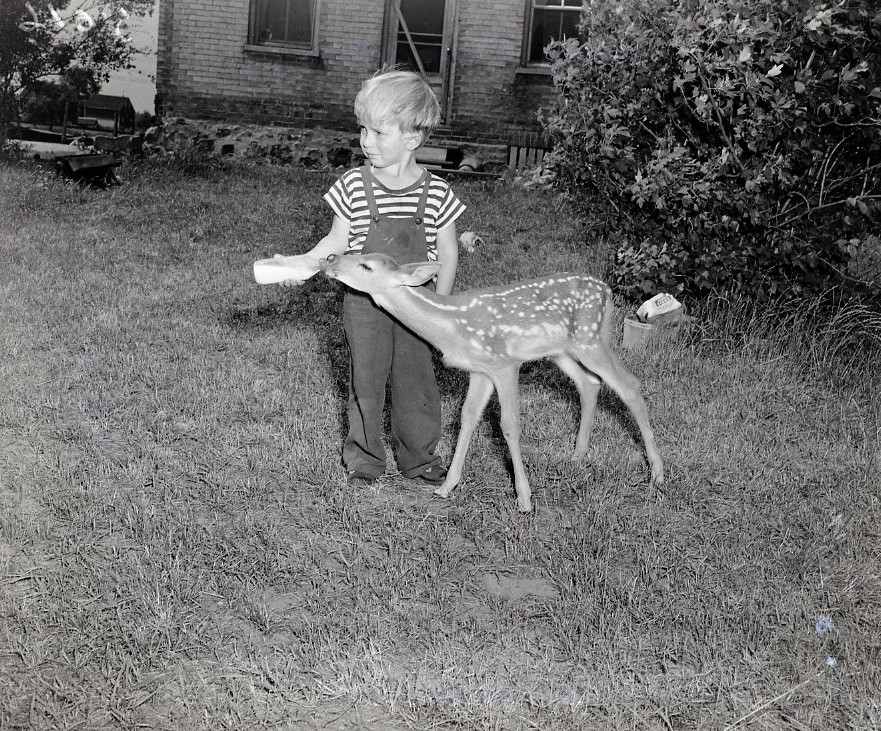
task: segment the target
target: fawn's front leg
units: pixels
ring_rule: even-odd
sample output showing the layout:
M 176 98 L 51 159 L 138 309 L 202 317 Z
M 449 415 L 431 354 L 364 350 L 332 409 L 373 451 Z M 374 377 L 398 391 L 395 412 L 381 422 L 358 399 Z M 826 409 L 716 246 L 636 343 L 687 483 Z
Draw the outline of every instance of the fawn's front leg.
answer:
M 502 431 L 508 446 L 514 473 L 514 485 L 517 496 L 518 508 L 521 513 L 527 513 L 532 510 L 531 497 L 531 490 L 523 463 L 520 442 L 519 387 L 519 364 L 503 368 L 493 374 L 493 378 L 496 388 L 500 405 L 500 415 Z
M 466 456 L 473 433 L 492 394 L 494 387 L 492 382 L 486 375 L 472 371 L 469 375 L 469 382 L 460 415 L 460 426 L 456 445 L 447 476 L 442 485 L 435 490 L 434 494 L 444 498 L 448 498 L 453 488 L 460 482 Z

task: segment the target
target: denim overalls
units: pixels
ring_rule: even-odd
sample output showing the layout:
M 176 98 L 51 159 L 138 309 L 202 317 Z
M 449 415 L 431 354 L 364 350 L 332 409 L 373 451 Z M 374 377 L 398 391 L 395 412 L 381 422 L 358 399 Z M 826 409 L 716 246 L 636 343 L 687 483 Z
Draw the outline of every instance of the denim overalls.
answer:
M 386 459 L 382 436 L 386 386 L 390 381 L 391 431 L 397 467 L 405 477 L 414 477 L 440 461 L 434 452 L 441 434 L 440 400 L 429 345 L 376 306 L 368 295 L 349 289 L 344 297 L 343 320 L 350 353 L 350 374 L 348 408 L 348 431 L 343 448 L 343 461 L 346 468 L 377 476 L 385 471 Z M 422 190 L 416 216 L 412 218 L 393 218 L 379 215 L 373 192 L 373 177 L 368 166 L 363 166 L 362 173 L 371 222 L 362 253 L 383 253 L 392 256 L 399 264 L 426 261 L 428 247 L 423 220 L 430 178 L 426 170 L 421 179 Z

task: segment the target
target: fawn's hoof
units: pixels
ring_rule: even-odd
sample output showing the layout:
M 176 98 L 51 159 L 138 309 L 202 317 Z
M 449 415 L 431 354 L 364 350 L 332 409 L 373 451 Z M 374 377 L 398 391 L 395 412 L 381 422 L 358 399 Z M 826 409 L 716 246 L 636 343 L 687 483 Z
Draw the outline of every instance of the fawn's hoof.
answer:
M 434 490 L 433 494 L 439 497 L 444 498 L 448 498 L 456 484 L 447 484 L 446 482 Z
M 652 471 L 650 482 L 650 486 L 654 488 L 658 488 L 664 485 L 664 473 L 662 468 L 659 468 Z
M 527 514 L 532 512 L 532 504 L 530 499 L 525 500 L 525 501 L 518 499 L 518 511 L 522 514 Z

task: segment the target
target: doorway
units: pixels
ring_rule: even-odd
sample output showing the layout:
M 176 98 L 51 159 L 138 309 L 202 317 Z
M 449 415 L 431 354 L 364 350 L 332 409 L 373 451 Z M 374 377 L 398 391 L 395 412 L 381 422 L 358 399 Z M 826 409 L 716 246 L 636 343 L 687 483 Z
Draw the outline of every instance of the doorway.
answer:
M 434 90 L 440 103 L 442 121 L 446 121 L 451 102 L 452 80 L 455 62 L 455 33 L 456 19 L 455 8 L 456 0 L 387 0 L 385 23 L 386 30 L 383 57 L 384 65 L 411 70 L 423 75 Z

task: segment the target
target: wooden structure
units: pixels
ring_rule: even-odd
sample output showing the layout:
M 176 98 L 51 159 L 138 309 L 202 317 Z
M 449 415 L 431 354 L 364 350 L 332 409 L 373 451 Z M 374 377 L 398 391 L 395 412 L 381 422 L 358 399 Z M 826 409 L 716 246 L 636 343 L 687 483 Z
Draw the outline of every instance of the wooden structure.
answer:
M 114 135 L 127 133 L 132 134 L 135 130 L 135 110 L 128 97 L 96 94 L 79 103 L 77 123 L 81 126 L 91 127 L 107 131 L 112 131 Z

